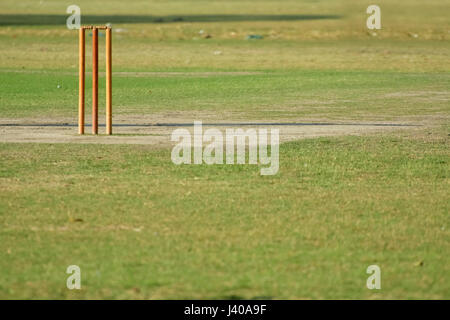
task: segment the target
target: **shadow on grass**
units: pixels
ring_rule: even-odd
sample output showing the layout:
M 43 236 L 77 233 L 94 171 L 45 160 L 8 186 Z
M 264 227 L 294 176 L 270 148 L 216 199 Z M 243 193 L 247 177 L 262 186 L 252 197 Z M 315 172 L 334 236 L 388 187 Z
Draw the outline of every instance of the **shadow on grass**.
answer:
M 121 23 L 163 23 L 186 22 L 234 22 L 257 21 L 293 21 L 310 20 L 333 19 L 340 19 L 341 17 L 337 15 L 238 15 L 232 14 L 224 15 L 219 14 L 215 15 L 173 15 L 163 16 L 141 15 L 81 15 L 81 21 L 83 25 L 92 24 Z M 49 15 L 27 14 L 0 14 L 0 25 L 65 25 L 69 15 Z

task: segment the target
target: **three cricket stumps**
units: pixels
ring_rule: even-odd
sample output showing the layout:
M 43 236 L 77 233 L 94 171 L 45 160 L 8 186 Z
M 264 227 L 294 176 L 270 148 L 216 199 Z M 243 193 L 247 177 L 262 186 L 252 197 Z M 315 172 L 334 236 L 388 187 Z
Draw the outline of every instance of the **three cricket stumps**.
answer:
M 79 83 L 78 134 L 84 134 L 85 112 L 85 30 L 88 29 L 92 30 L 92 98 L 92 134 L 98 134 L 98 30 L 105 30 L 106 36 L 106 119 L 106 134 L 111 135 L 112 133 L 112 31 L 110 27 L 106 26 L 84 26 L 79 29 Z

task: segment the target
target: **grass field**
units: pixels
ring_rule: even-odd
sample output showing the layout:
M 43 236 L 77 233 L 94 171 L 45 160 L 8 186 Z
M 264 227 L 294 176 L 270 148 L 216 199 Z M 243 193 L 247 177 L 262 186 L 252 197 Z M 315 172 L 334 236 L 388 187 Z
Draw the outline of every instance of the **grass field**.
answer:
M 43 143 L 8 143 L 2 137 L 11 136 L 12 129 L 1 125 L 12 123 L 76 123 L 78 77 L 77 32 L 65 28 L 67 1 L 3 1 L 0 9 L 0 137 L 0 209 L 0 298 L 5 299 L 135 299 L 211 298 L 332 299 L 450 299 L 449 171 L 450 59 L 450 1 L 377 1 L 382 11 L 382 31 L 367 31 L 365 10 L 373 1 L 216 1 L 77 1 L 82 11 L 82 23 L 113 24 L 113 93 L 114 119 L 128 123 L 143 119 L 150 122 L 239 121 L 389 123 L 413 125 L 403 128 L 306 138 L 301 136 L 280 146 L 280 170 L 276 176 L 261 176 L 257 165 L 173 165 L 169 137 L 165 146 L 123 144 Z M 366 289 L 366 268 L 375 263 L 382 269 L 382 290 Z M 78 264 L 82 271 L 82 290 L 66 289 L 67 265 Z M 100 102 L 104 100 L 104 77 L 100 75 Z M 90 106 L 90 79 L 88 74 L 86 102 Z M 262 40 L 246 40 L 252 34 L 264 36 Z M 104 38 L 100 37 L 100 54 L 104 51 Z M 142 134 L 150 137 L 156 133 L 150 129 Z M 111 138 L 133 135 L 128 132 Z M 68 135 L 76 136 L 75 126 Z

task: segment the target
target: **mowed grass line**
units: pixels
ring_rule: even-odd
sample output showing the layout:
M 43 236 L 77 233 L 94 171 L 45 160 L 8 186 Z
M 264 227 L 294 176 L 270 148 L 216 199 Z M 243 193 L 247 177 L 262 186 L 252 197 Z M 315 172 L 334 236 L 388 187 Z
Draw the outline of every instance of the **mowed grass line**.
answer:
M 211 74 L 207 76 L 189 72 L 178 75 L 161 76 L 148 74 L 144 76 L 115 76 L 113 83 L 113 93 L 114 115 L 127 115 L 178 112 L 194 115 L 198 112 L 217 114 L 219 119 L 288 119 L 306 117 L 312 117 L 333 119 L 389 119 L 398 116 L 416 116 L 448 113 L 448 108 L 450 77 L 444 73 L 413 73 L 354 71 L 320 71 L 305 70 L 301 71 L 282 72 L 270 71 L 259 74 L 239 75 Z M 27 71 L 21 72 L 0 72 L 0 114 L 2 118 L 33 117 L 73 117 L 75 122 L 77 110 L 78 81 L 76 75 Z M 88 76 L 86 92 L 86 104 L 90 103 L 90 81 Z M 104 80 L 100 80 L 100 101 L 104 101 Z
M 144 146 L 117 146 L 26 144 L 2 144 L 0 148 L 0 220 L 2 227 L 0 249 L 0 298 L 7 298 L 382 298 L 448 298 L 450 293 L 449 280 L 449 222 L 448 218 L 449 162 L 448 140 L 442 131 L 436 139 L 413 139 L 396 136 L 321 138 L 288 143 L 281 146 L 279 175 L 269 177 L 259 176 L 259 166 L 240 165 L 230 166 L 176 166 L 171 163 L 169 150 L 156 151 Z M 382 290 L 376 293 L 365 288 L 366 267 L 377 263 L 382 269 Z M 67 265 L 78 264 L 82 270 L 82 290 L 75 292 L 65 289 Z

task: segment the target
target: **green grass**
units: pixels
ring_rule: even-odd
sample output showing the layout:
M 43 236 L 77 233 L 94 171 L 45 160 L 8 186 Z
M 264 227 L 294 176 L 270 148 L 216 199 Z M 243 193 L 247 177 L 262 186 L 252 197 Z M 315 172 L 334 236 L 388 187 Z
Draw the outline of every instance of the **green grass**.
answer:
M 369 136 L 308 139 L 280 145 L 280 172 L 274 176 L 261 176 L 259 166 L 174 166 L 170 159 L 170 150 L 138 145 L 24 144 L 0 144 L 0 299 L 147 298 L 289 298 L 446 299 L 450 298 L 449 239 L 449 110 L 450 60 L 448 0 L 377 1 L 382 11 L 382 31 L 367 32 L 365 10 L 373 1 L 278 0 L 238 1 L 79 0 L 83 23 L 113 23 L 113 115 L 128 123 L 140 119 L 162 122 L 203 120 L 238 121 L 392 121 L 411 122 L 422 125 L 394 133 Z M 59 1 L 5 0 L 0 3 L 0 122 L 76 122 L 77 102 L 78 33 L 65 29 L 67 3 Z M 382 290 L 376 292 L 366 289 L 366 268 L 375 263 L 382 269 Z M 71 291 L 66 289 L 66 268 L 73 263 L 82 269 L 82 291 Z M 248 34 L 262 34 L 263 40 L 246 41 Z M 100 75 L 100 101 L 104 101 L 104 77 Z M 87 34 L 87 67 L 90 71 L 90 40 Z M 90 80 L 87 76 L 86 103 L 90 104 Z M 100 70 L 104 71 L 104 55 L 100 54 Z M 100 53 L 104 51 L 103 37 L 100 37 Z M 0 135 L 8 128 L 0 127 Z
M 434 141 L 389 136 L 361 138 L 357 137 L 306 140 L 281 145 L 280 174 L 272 177 L 261 177 L 257 166 L 176 166 L 170 163 L 170 151 L 155 151 L 143 146 L 109 146 L 26 144 L 3 144 L 0 149 L 1 157 L 1 256 L 0 297 L 81 298 L 224 298 L 228 297 L 321 298 L 447 298 L 449 291 L 449 261 L 444 252 L 449 250 L 448 216 L 449 150 L 448 140 L 442 136 Z M 70 263 L 82 267 L 83 289 L 75 293 L 64 289 L 65 269 Z M 382 269 L 382 292 L 373 293 L 365 288 L 365 270 L 369 264 L 378 264 Z
M 448 88 L 450 84 L 450 78 L 447 73 L 410 73 L 355 71 L 310 71 L 305 70 L 286 72 L 265 72 L 261 74 L 239 75 L 225 75 L 221 74 L 204 76 L 186 73 L 176 76 L 147 75 L 143 77 L 138 76 L 120 75 L 114 78 L 114 115 L 130 115 L 160 113 L 167 111 L 176 112 L 185 112 L 190 117 L 206 112 L 228 118 L 269 120 L 274 119 L 322 118 L 335 119 L 368 119 L 385 120 L 399 117 L 433 115 L 445 113 L 448 109 Z M 4 92 L 0 100 L 0 113 L 3 117 L 48 116 L 64 116 L 76 119 L 77 105 L 76 93 L 78 86 L 76 75 L 64 75 L 41 73 L 6 72 L 0 74 L 0 89 Z M 100 89 L 100 101 L 104 100 L 103 80 Z M 27 91 L 22 90 L 26 84 Z M 87 102 L 91 99 L 88 93 Z M 88 84 L 86 91 L 90 92 Z

